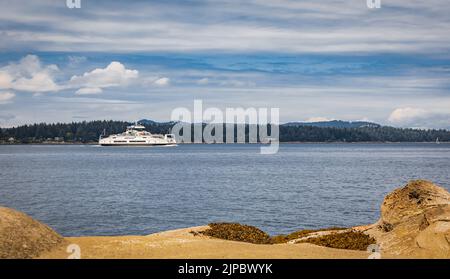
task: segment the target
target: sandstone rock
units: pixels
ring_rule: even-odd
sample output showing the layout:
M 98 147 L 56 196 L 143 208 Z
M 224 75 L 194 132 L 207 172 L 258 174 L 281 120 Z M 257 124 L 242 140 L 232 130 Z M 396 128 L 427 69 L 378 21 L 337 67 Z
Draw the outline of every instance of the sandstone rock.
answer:
M 0 207 L 0 258 L 32 258 L 37 256 L 44 251 L 54 248 L 63 243 L 64 238 L 45 225 L 35 220 L 23 213 L 4 207 Z
M 382 252 L 397 256 L 412 257 L 437 258 L 450 258 L 450 193 L 443 188 L 424 180 L 415 180 L 410 182 L 405 186 L 394 191 L 386 196 L 381 207 L 381 217 L 379 221 L 370 228 L 367 232 L 373 236 L 381 246 Z

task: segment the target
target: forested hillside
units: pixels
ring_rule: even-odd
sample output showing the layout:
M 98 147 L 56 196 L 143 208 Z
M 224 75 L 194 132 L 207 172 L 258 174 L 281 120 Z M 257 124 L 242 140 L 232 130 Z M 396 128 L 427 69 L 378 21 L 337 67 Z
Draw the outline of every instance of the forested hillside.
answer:
M 283 142 L 391 142 L 433 142 L 438 138 L 440 142 L 450 141 L 450 131 L 446 130 L 436 130 L 404 129 L 385 126 L 366 126 L 354 128 L 319 127 L 307 125 L 280 125 L 280 141 Z M 132 123 L 121 121 L 93 121 L 87 122 L 45 124 L 45 123 L 21 126 L 12 128 L 0 129 L 0 142 L 7 143 L 30 143 L 53 142 L 65 142 L 69 143 L 74 142 L 85 143 L 96 142 L 103 132 L 107 135 L 123 132 Z M 174 124 L 173 122 L 160 123 L 152 121 L 143 121 L 143 124 L 150 132 L 159 134 L 170 133 L 171 129 Z M 248 133 L 249 126 L 246 124 L 246 133 Z M 224 128 L 224 139 L 227 134 Z

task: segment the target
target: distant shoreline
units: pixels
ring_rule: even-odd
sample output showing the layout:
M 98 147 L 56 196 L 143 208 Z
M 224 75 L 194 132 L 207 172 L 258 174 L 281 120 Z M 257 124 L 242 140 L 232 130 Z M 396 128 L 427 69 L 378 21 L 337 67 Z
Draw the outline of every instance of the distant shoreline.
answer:
M 400 142 L 378 141 L 371 141 L 349 142 L 338 141 L 322 142 L 316 142 L 294 141 L 287 142 L 279 142 L 279 144 L 437 144 L 433 141 L 421 142 L 414 142 L 404 141 Z M 0 143 L 0 145 L 5 145 L 3 146 L 10 145 L 100 145 L 96 142 L 83 143 L 81 142 L 50 142 L 46 143 L 42 142 L 41 143 L 37 142 L 31 143 Z M 267 145 L 264 143 L 205 143 L 179 143 L 176 145 L 199 145 L 197 144 L 206 145 L 234 145 L 238 144 L 240 145 L 247 144 L 256 145 L 254 144 Z M 450 142 L 441 142 L 438 144 L 450 144 Z

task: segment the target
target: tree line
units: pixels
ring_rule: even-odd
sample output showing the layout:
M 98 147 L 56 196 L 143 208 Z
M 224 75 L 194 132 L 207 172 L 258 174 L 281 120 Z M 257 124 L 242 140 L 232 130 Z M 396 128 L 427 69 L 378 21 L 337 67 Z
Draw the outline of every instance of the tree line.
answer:
M 283 142 L 434 142 L 437 138 L 442 142 L 450 142 L 450 131 L 446 130 L 400 128 L 396 128 L 387 126 L 371 127 L 349 128 L 321 127 L 297 125 L 299 126 L 280 125 L 279 129 L 280 141 Z M 88 143 L 97 142 L 100 135 L 104 133 L 107 135 L 120 133 L 124 131 L 126 127 L 133 124 L 128 121 L 89 121 L 66 123 L 59 123 L 49 124 L 43 123 L 0 129 L 0 142 L 6 143 L 10 142 L 17 143 L 66 142 L 71 143 Z M 170 133 L 174 123 L 172 122 L 161 123 L 153 122 L 147 122 L 143 124 L 149 132 L 156 134 L 161 134 Z M 248 139 L 249 125 L 245 125 L 246 138 Z M 226 128 L 223 132 L 224 140 L 226 136 Z M 194 125 L 191 126 L 193 136 Z M 238 129 L 235 124 L 235 131 Z

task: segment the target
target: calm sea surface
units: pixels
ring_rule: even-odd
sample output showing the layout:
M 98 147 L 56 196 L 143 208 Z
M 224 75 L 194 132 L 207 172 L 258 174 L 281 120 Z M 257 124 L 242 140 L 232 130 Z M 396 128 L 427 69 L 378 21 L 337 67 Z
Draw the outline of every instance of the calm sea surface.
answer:
M 450 144 L 284 144 L 277 155 L 260 155 L 258 145 L 236 145 L 182 145 L 175 147 L 102 147 L 85 145 L 62 146 L 28 145 L 0 146 L 0 205 L 18 209 L 47 224 L 65 236 L 98 235 L 147 234 L 164 230 L 200 225 L 218 221 L 239 222 L 257 226 L 271 234 L 286 233 L 298 229 L 357 225 L 375 222 L 379 216 L 379 207 L 385 194 L 402 185 L 410 179 L 422 178 L 431 180 L 450 190 Z

